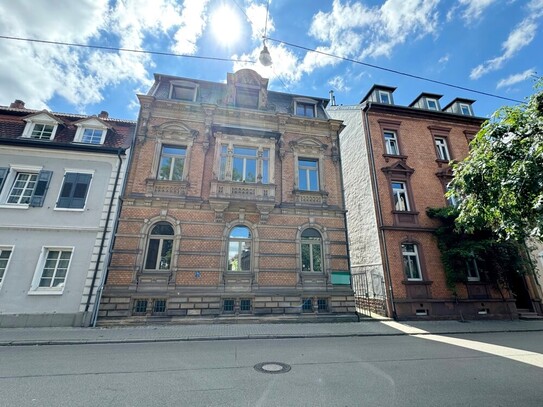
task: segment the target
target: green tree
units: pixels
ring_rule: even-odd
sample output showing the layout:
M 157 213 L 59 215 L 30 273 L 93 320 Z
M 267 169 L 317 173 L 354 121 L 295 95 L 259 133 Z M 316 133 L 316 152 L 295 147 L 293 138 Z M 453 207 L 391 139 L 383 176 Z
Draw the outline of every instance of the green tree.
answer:
M 536 93 L 531 96 L 526 103 L 511 107 L 504 107 L 495 112 L 490 120 L 484 123 L 482 127 L 470 145 L 470 154 L 465 160 L 453 166 L 454 176 L 449 194 L 460 201 L 456 224 L 460 231 L 470 232 L 488 228 L 501 240 L 509 240 L 523 241 L 530 236 L 542 240 L 543 236 L 543 90 L 541 79 L 536 86 Z

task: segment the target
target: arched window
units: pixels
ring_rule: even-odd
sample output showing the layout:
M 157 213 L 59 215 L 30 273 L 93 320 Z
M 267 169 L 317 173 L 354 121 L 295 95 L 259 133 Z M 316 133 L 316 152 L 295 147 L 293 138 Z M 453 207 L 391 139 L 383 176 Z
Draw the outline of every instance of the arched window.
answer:
M 322 239 L 320 233 L 314 229 L 310 228 L 303 231 L 301 237 L 301 243 L 302 271 L 313 272 L 323 272 L 322 263 Z
M 229 235 L 228 250 L 228 271 L 251 271 L 251 233 L 248 227 L 242 226 L 236 226 L 231 231 Z
M 145 269 L 150 270 L 169 270 L 171 266 L 172 253 L 173 249 L 173 243 L 174 229 L 168 222 L 159 222 L 152 228 L 150 233 L 145 264 Z

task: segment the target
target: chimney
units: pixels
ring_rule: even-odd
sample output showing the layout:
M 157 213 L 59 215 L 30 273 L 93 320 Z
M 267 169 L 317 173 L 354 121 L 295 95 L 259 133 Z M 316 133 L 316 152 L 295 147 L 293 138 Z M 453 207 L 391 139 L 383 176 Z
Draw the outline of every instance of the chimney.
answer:
M 16 99 L 15 101 L 10 104 L 10 108 L 24 109 L 25 107 L 25 102 L 21 101 L 23 100 Z
M 336 106 L 336 102 L 334 94 L 334 91 L 332 90 L 329 91 L 330 98 L 330 102 L 331 106 Z
M 99 115 L 98 116 L 99 118 L 104 119 L 108 119 L 109 115 L 107 111 L 101 111 Z

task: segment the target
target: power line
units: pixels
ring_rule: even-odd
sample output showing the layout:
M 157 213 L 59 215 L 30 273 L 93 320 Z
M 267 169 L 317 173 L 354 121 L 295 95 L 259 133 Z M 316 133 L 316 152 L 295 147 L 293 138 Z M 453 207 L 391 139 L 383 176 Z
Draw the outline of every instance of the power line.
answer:
M 393 69 L 359 61 L 354 59 L 339 56 L 314 49 L 298 45 L 284 41 L 272 38 L 266 36 L 265 39 L 291 47 L 301 49 L 310 52 L 316 53 L 333 58 L 357 64 L 392 73 L 420 80 L 442 85 L 445 86 L 475 93 L 495 98 L 519 103 L 523 103 L 523 101 L 485 92 L 449 83 L 428 78 Z
M 253 65 L 256 61 L 225 58 L 213 57 L 192 55 L 155 51 L 133 49 L 93 45 L 87 45 L 83 44 L 43 40 L 26 38 L 5 36 L 0 35 L 0 39 L 4 39 L 22 41 L 39 43 L 56 45 L 60 45 L 83 48 L 98 49 L 110 51 L 118 51 L 145 54 L 167 56 L 190 58 L 197 59 L 221 61 L 231 62 L 252 63 Z

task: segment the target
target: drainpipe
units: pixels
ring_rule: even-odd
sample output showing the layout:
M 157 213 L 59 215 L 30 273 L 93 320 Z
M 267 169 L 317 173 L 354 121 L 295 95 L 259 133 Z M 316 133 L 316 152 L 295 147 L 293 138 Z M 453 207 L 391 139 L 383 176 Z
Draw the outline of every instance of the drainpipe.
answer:
M 397 320 L 396 306 L 395 308 L 394 298 L 390 268 L 388 257 L 387 246 L 385 236 L 385 232 L 382 227 L 384 223 L 383 218 L 376 172 L 375 163 L 369 124 L 368 111 L 371 109 L 372 103 L 368 102 L 361 108 L 364 116 L 364 127 L 366 135 L 366 140 L 371 177 L 372 191 L 374 195 L 374 203 L 377 214 L 377 218 L 379 233 L 379 238 L 382 249 L 382 258 L 384 261 L 385 278 L 389 281 L 385 286 L 388 292 L 387 301 L 389 310 L 391 310 L 393 319 Z
M 114 202 L 123 162 L 120 153 L 125 151 L 122 149 L 118 149 L 117 156 L 119 161 L 114 185 L 108 208 L 107 216 L 101 238 L 100 247 L 96 262 L 92 280 L 85 308 L 85 313 L 87 313 L 89 309 L 93 291 L 95 286 L 100 264 L 104 250 L 105 242 L 107 235 L 108 227 L 112 212 Z M 99 305 L 99 297 L 97 293 L 95 304 L 90 323 L 90 325 L 95 326 L 95 322 Z

